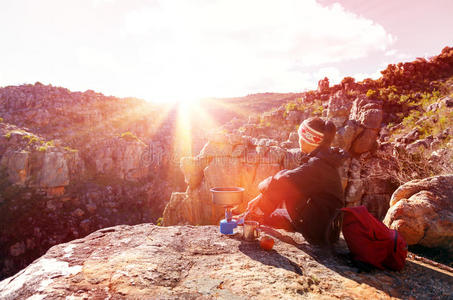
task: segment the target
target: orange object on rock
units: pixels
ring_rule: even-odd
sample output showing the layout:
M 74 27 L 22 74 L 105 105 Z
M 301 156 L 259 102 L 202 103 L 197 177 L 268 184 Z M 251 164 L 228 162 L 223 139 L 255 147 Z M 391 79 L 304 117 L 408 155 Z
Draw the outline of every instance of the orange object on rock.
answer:
M 273 248 L 274 242 L 274 241 L 271 237 L 265 236 L 261 238 L 260 243 L 260 247 L 264 250 L 269 251 Z

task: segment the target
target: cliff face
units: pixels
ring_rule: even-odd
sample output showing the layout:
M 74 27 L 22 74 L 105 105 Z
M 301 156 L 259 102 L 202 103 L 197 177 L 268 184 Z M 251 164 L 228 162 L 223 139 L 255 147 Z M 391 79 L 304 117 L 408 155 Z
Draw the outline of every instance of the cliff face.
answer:
M 41 255 L 51 246 L 84 236 L 100 228 L 121 224 L 135 224 L 154 221 L 160 217 L 172 191 L 181 189 L 183 178 L 171 155 L 163 155 L 163 153 L 173 153 L 174 144 L 172 138 L 175 120 L 175 108 L 154 106 L 141 100 L 110 97 L 91 91 L 81 93 L 37 83 L 33 85 L 13 86 L 0 89 L 0 207 L 0 278 L 13 274 Z
M 159 227 L 148 224 L 132 226 L 119 226 L 99 230 L 82 239 L 52 247 L 46 254 L 17 274 L 0 282 L 0 299 L 63 299 L 67 298 L 106 299 L 271 299 L 389 299 L 414 297 L 423 299 L 448 298 L 453 292 L 452 275 L 409 260 L 402 272 L 394 272 L 374 270 L 368 273 L 359 273 L 343 253 L 347 251 L 343 240 L 337 246 L 335 255 L 324 249 L 313 247 L 306 243 L 300 234 L 263 228 L 262 234 L 271 235 L 277 241 L 272 251 L 261 250 L 256 242 L 246 242 L 237 234 L 233 236 L 220 235 L 216 226 L 189 226 Z

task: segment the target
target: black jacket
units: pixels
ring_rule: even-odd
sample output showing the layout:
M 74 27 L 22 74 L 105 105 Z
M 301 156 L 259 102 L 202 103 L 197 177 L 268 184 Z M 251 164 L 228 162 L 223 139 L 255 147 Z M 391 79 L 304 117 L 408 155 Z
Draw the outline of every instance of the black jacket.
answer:
M 331 243 L 338 239 L 339 228 L 332 228 L 332 222 L 338 209 L 344 206 L 343 190 L 340 177 L 338 172 L 338 168 L 347 156 L 344 151 L 335 148 L 317 149 L 305 158 L 300 166 L 291 170 L 283 170 L 259 183 L 259 189 L 262 195 L 258 205 L 267 216 L 284 203 L 295 229 L 303 234 L 304 238 L 311 243 L 316 244 Z

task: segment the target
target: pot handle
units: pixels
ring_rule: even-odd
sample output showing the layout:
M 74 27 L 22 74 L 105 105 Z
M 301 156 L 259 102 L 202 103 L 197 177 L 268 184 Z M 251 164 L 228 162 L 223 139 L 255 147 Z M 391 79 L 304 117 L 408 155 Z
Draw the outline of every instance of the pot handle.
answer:
M 258 228 L 257 227 L 254 231 L 255 238 L 259 238 L 260 236 L 260 231 L 262 231 Z

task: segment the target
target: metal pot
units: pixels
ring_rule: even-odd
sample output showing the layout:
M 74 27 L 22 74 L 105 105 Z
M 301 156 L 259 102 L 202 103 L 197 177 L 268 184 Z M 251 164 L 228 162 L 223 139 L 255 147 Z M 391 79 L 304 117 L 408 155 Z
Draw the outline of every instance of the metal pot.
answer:
M 228 206 L 232 207 L 238 205 L 242 203 L 242 199 L 244 190 L 244 188 L 240 187 L 215 187 L 210 189 L 210 190 L 212 194 L 212 199 L 213 203 L 219 205 L 228 207 Z

